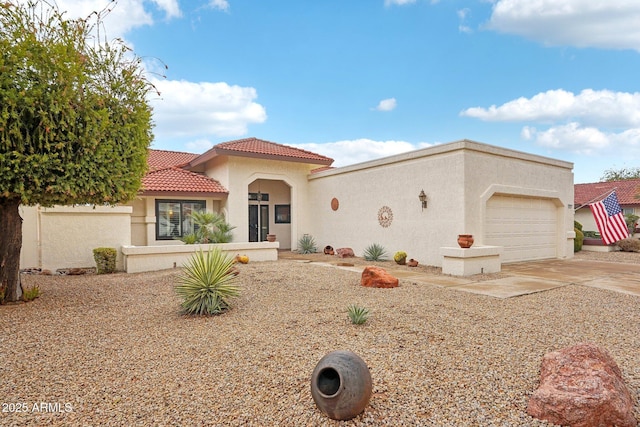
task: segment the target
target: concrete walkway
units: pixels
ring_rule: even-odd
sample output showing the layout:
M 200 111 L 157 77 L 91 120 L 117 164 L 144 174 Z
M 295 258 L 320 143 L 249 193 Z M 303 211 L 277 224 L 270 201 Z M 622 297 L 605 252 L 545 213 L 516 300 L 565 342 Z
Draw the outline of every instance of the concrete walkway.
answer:
M 501 278 L 488 280 L 480 280 L 471 276 L 462 277 L 424 273 L 418 270 L 387 268 L 388 272 L 402 280 L 406 280 L 449 288 L 461 291 L 485 295 L 498 298 L 507 298 L 539 292 L 573 284 L 594 287 L 633 295 L 640 296 L 640 264 L 630 264 L 606 262 L 596 262 L 577 259 L 563 260 L 554 259 L 540 261 L 509 264 L 503 264 Z M 320 262 L 312 262 L 315 264 L 344 269 L 361 273 L 363 266 L 340 266 L 336 263 Z

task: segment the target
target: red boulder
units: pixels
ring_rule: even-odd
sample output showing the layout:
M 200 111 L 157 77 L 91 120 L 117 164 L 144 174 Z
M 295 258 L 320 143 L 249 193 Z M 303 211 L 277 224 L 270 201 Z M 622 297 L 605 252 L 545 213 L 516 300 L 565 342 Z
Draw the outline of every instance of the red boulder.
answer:
M 396 278 L 388 273 L 382 268 L 374 266 L 367 266 L 364 270 L 361 277 L 361 285 L 366 287 L 383 288 L 391 288 L 398 287 L 399 282 L 398 278 Z
M 353 249 L 349 248 L 339 248 L 335 250 L 336 257 L 337 256 L 341 258 L 354 257 L 355 257 L 355 255 Z
M 555 424 L 576 427 L 596 427 L 603 426 L 636 427 L 637 423 L 633 413 L 633 402 L 630 394 L 624 383 L 620 369 L 608 352 L 591 343 L 584 343 L 546 354 L 542 360 L 540 385 L 529 399 L 527 411 L 529 415 Z

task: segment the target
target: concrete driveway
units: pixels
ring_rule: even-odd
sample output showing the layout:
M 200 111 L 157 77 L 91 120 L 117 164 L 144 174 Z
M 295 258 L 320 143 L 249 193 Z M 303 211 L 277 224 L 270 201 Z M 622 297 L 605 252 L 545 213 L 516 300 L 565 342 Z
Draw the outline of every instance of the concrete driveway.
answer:
M 627 264 L 576 259 L 562 260 L 555 259 L 539 261 L 508 264 L 503 264 L 502 273 L 507 276 L 495 280 L 479 281 L 470 281 L 466 283 L 450 283 L 449 286 L 458 290 L 487 295 L 499 298 L 506 298 L 538 292 L 572 284 L 594 287 L 633 295 L 640 296 L 640 264 Z

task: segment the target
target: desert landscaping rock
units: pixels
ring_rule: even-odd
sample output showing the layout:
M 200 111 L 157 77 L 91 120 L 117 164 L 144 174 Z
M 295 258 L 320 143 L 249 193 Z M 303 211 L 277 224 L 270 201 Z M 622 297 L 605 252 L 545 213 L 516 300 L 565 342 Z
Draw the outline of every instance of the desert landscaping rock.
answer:
M 635 419 L 640 418 L 637 400 L 640 387 L 640 353 L 638 349 L 640 298 L 630 295 L 575 285 L 503 300 L 405 280 L 392 292 L 361 287 L 359 271 L 286 260 L 238 265 L 242 294 L 231 311 L 216 317 L 185 317 L 179 313 L 180 302 L 173 290 L 178 269 L 153 273 L 67 276 L 24 275 L 25 286 L 39 284 L 43 295 L 31 303 L 0 306 L 0 359 L 2 363 L 0 394 L 1 426 L 43 426 L 108 425 L 174 426 L 551 426 L 526 414 L 528 399 L 539 384 L 540 363 L 544 354 L 582 342 L 592 342 L 606 349 L 616 361 L 635 400 Z M 308 389 L 311 374 L 320 357 L 334 350 L 350 350 L 364 358 L 371 372 L 374 394 L 364 412 L 348 422 L 337 423 L 319 412 Z M 368 308 L 372 314 L 365 325 L 351 325 L 345 310 L 354 303 Z M 420 265 L 416 268 L 439 274 L 436 268 Z M 41 403 L 52 412 L 33 410 Z M 355 265 L 365 262 L 359 258 L 351 258 Z

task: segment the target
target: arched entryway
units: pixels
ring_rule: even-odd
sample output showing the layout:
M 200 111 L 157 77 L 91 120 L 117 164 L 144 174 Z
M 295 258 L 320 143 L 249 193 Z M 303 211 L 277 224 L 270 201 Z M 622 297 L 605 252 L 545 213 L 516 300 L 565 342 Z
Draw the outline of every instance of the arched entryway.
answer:
M 248 185 L 248 241 L 253 242 L 267 241 L 269 235 L 275 235 L 281 249 L 291 248 L 291 187 L 285 182 L 281 180 L 257 179 Z

